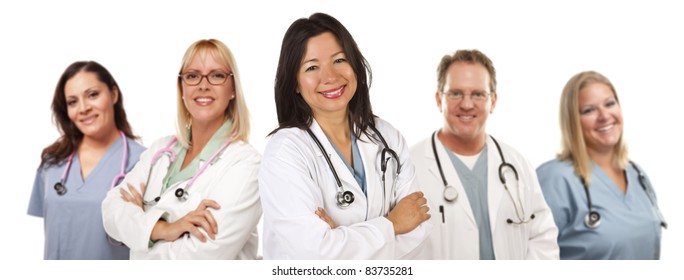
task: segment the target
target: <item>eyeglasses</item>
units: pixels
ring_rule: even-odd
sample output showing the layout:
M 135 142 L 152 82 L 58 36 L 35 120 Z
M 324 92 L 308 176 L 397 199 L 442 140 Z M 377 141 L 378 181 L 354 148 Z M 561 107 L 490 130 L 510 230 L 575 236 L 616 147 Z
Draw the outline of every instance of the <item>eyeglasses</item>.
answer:
M 229 73 L 221 71 L 213 71 L 206 75 L 202 75 L 197 72 L 189 72 L 180 74 L 179 77 L 188 85 L 192 86 L 200 84 L 203 78 L 207 78 L 207 81 L 212 85 L 219 85 L 223 84 L 227 80 L 229 76 L 233 76 L 233 73 Z
M 479 102 L 481 103 L 486 101 L 491 94 L 491 93 L 487 92 L 477 91 L 473 91 L 469 96 L 473 102 Z M 455 101 L 462 101 L 467 95 L 460 91 L 450 91 L 442 93 L 450 100 Z

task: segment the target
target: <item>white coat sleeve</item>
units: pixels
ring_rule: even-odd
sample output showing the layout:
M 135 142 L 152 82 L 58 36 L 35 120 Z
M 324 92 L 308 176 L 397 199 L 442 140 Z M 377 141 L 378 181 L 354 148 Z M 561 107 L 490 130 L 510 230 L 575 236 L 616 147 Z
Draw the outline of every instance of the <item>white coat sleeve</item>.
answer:
M 157 147 L 153 144 L 151 148 L 145 151 L 141 154 L 140 159 L 133 169 L 127 174 L 122 182 L 116 187 L 108 192 L 102 203 L 102 208 L 103 222 L 105 230 L 109 236 L 124 243 L 132 250 L 139 251 L 148 249 L 151 233 L 154 226 L 165 211 L 152 207 L 146 211 L 132 203 L 127 202 L 122 199 L 120 192 L 120 188 L 127 188 L 128 183 L 141 193 L 140 185 L 145 183 L 146 181 L 151 162 L 151 158 Z
M 308 145 L 291 135 L 276 135 L 269 142 L 264 153 L 259 176 L 259 185 L 264 211 L 264 228 L 265 234 L 264 259 L 369 259 L 390 258 L 394 253 L 394 233 L 392 223 L 384 217 L 377 218 L 333 229 L 315 214 L 316 209 L 323 206 L 323 195 L 320 189 L 330 185 L 320 186 L 314 181 L 312 173 L 316 167 L 312 165 L 311 152 L 299 148 Z
M 523 165 L 526 178 L 529 178 L 529 187 L 528 192 L 531 196 L 532 213 L 536 216 L 531 222 L 526 259 L 549 259 L 558 260 L 560 257 L 559 247 L 557 242 L 558 230 L 554 222 L 552 213 L 543 196 L 535 170 L 527 160 L 523 160 Z
M 243 143 L 237 149 L 237 153 L 226 153 L 222 156 L 223 160 L 230 160 L 230 164 L 226 165 L 222 164 L 212 181 L 211 190 L 205 199 L 210 199 L 215 201 L 220 205 L 220 209 L 209 209 L 217 223 L 218 231 L 214 240 L 210 239 L 202 227 L 197 228 L 207 237 L 206 242 L 202 242 L 192 234 L 174 241 L 158 241 L 150 248 L 151 254 L 163 259 L 237 259 L 254 231 L 261 216 L 262 210 L 259 197 L 257 176 L 261 156 L 250 146 Z M 256 251 L 247 255 L 256 256 Z
M 401 160 L 401 171 L 397 180 L 397 194 L 395 198 L 394 205 L 406 196 L 419 190 L 418 182 L 415 168 L 410 159 L 408 146 L 403 136 L 398 131 L 394 129 L 384 134 L 393 134 L 389 139 L 396 139 L 397 143 L 388 144 L 394 147 L 398 147 L 396 151 Z M 429 234 L 432 229 L 432 225 L 429 219 L 415 229 L 407 233 L 396 236 L 395 248 L 395 258 L 402 259 L 414 259 L 419 252 L 423 243 L 429 236 Z

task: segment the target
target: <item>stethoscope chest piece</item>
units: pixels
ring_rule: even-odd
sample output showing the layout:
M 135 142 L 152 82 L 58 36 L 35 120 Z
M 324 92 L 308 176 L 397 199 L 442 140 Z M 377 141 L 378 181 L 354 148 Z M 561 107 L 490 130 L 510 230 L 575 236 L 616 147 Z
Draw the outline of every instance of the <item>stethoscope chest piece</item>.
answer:
M 589 228 L 594 229 L 598 228 L 601 222 L 601 218 L 600 214 L 596 211 L 590 211 L 585 217 L 584 221 L 585 225 Z
M 177 188 L 175 192 L 175 196 L 181 201 L 183 202 L 187 200 L 188 198 L 188 192 L 186 191 L 182 188 Z
M 444 199 L 448 202 L 452 202 L 457 200 L 456 199 L 458 198 L 458 191 L 453 187 L 449 185 L 447 185 L 444 190 L 443 195 L 444 195 Z
M 344 208 L 348 207 L 350 205 L 354 202 L 355 198 L 354 194 L 350 191 L 338 191 L 336 197 L 337 203 L 339 207 Z
M 54 187 L 55 190 L 59 196 L 63 196 L 67 191 L 66 187 L 60 182 L 59 182 L 55 184 Z

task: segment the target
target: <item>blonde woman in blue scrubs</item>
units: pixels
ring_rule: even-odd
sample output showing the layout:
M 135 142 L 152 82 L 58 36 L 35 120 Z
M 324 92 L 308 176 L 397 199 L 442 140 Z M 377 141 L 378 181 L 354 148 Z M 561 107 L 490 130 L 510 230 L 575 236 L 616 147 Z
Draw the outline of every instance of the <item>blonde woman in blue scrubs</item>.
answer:
M 562 136 L 562 150 L 556 159 L 546 162 L 537 169 L 538 177 L 546 200 L 552 210 L 555 222 L 559 230 L 558 240 L 561 259 L 658 259 L 660 254 L 661 230 L 666 224 L 658 208 L 655 194 L 650 182 L 642 168 L 629 160 L 623 134 L 623 121 L 621 108 L 614 86 L 607 78 L 597 72 L 590 71 L 577 74 L 568 81 L 562 93 L 560 111 L 560 121 Z

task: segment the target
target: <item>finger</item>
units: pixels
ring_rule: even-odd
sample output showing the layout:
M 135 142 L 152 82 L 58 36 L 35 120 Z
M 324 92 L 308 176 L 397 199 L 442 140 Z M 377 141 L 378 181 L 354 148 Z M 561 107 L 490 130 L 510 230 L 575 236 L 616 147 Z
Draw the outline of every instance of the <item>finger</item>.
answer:
M 145 193 L 146 189 L 146 185 L 143 183 L 141 183 L 140 186 L 141 193 Z
M 210 234 L 212 234 L 212 239 L 214 239 L 214 235 L 218 233 L 218 227 L 217 222 L 210 211 L 206 210 L 203 210 L 205 218 L 208 222 L 211 228 Z
M 122 199 L 127 202 L 132 202 L 133 198 L 129 195 L 129 193 L 122 188 L 119 189 Z
M 219 209 L 220 209 L 220 205 L 215 201 L 210 199 L 205 199 L 201 201 L 196 210 L 204 210 L 208 208 Z
M 415 200 L 421 197 L 423 197 L 423 193 L 419 191 L 415 191 L 417 192 L 414 192 L 408 195 L 407 197 L 413 200 Z
M 141 195 L 132 185 L 128 184 L 128 188 L 130 193 L 131 193 L 135 203 L 141 205 L 142 203 L 142 197 Z
M 202 233 L 197 227 L 191 225 L 187 232 L 189 232 L 196 237 L 202 242 L 206 242 L 206 238 Z
M 422 205 L 426 205 L 427 203 L 427 199 L 423 197 L 420 198 L 416 200 L 416 204 L 422 206 Z
M 200 227 L 204 229 L 212 240 L 214 240 L 215 236 L 213 232 L 214 231 L 204 214 L 200 212 L 197 212 L 192 216 L 191 221 L 196 227 Z

